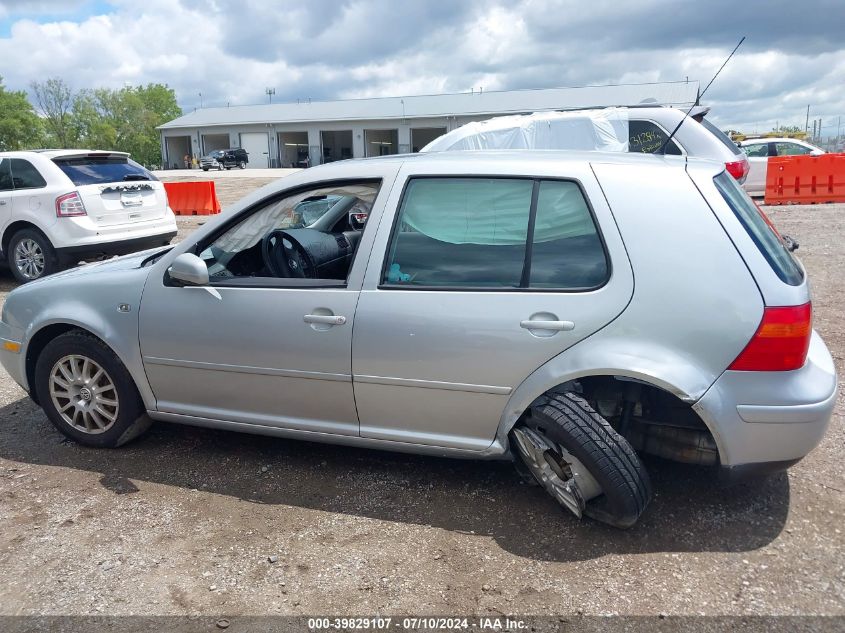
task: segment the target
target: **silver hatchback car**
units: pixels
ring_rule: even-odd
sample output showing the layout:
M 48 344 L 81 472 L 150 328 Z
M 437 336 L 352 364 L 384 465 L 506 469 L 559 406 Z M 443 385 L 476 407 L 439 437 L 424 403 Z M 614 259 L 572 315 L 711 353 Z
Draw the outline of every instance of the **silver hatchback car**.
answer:
M 155 420 L 399 451 L 479 459 L 511 459 L 567 509 L 624 528 L 636 522 L 652 495 L 640 454 L 650 454 L 743 475 L 787 468 L 819 444 L 831 416 L 837 388 L 832 356 L 812 327 L 810 292 L 804 269 L 722 164 L 682 157 L 518 151 L 514 152 L 452 152 L 339 162 L 295 174 L 255 192 L 173 248 L 129 256 L 50 276 L 12 291 L 4 305 L 0 334 L 2 363 L 62 433 L 88 446 L 116 447 L 139 435 Z

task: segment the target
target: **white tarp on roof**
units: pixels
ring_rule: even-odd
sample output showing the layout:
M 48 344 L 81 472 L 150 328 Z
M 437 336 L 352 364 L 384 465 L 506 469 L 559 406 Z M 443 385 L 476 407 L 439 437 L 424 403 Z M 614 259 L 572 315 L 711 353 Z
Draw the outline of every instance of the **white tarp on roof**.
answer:
M 436 139 L 424 147 L 421 152 L 457 150 L 506 149 L 565 149 L 627 152 L 628 148 L 628 108 L 604 108 L 602 109 L 555 112 L 539 112 L 528 115 L 502 116 L 479 122 L 471 122 Z

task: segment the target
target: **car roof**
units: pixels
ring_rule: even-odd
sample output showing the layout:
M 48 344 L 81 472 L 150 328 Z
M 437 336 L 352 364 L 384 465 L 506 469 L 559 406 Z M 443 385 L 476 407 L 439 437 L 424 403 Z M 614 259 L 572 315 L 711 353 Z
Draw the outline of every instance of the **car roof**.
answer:
M 517 162 L 525 160 L 555 162 L 597 162 L 619 164 L 666 164 L 683 165 L 685 156 L 662 155 L 624 152 L 610 152 L 575 150 L 556 150 L 516 149 L 498 150 L 486 149 L 482 150 L 450 150 L 424 153 L 402 154 L 337 161 L 328 165 L 336 165 L 346 162 L 358 162 L 371 161 L 400 163 L 410 161 L 415 165 L 430 161 L 437 164 L 447 163 L 502 162 Z
M 90 154 L 105 154 L 114 156 L 129 157 L 129 153 L 125 152 L 106 150 L 83 149 L 46 149 L 28 150 L 31 152 L 40 154 L 52 159 L 60 157 L 79 156 L 86 156 Z
M 811 145 L 809 142 L 800 139 L 785 137 L 761 137 L 759 138 L 747 138 L 740 142 L 744 145 L 753 144 L 759 144 L 771 142 L 793 142 L 807 145 Z

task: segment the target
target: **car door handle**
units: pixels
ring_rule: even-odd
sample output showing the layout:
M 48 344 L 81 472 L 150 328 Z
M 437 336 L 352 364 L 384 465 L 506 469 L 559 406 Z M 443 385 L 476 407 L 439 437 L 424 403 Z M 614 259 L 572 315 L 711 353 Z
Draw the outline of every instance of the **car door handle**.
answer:
M 314 324 L 337 325 L 344 325 L 346 322 L 346 317 L 341 315 L 326 315 L 306 314 L 303 318 L 304 322 Z
M 5 206 L 7 204 L 6 200 L 0 200 L 0 206 Z
M 575 323 L 571 321 L 551 320 L 553 321 L 539 320 L 529 320 L 520 321 L 520 327 L 525 329 L 534 330 L 572 331 L 575 327 Z

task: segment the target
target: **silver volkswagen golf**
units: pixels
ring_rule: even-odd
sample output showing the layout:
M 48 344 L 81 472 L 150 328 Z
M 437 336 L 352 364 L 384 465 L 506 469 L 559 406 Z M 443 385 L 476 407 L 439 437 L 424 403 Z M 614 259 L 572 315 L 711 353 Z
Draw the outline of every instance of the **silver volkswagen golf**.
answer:
M 514 460 L 522 474 L 537 481 L 566 509 L 622 528 L 635 524 L 652 494 L 640 453 L 699 464 L 736 476 L 784 469 L 817 446 L 830 420 L 837 388 L 832 356 L 812 327 L 811 294 L 804 270 L 783 239 L 719 163 L 680 157 L 520 151 L 516 152 L 455 152 L 339 162 L 294 174 L 250 195 L 176 246 L 77 268 L 19 287 L 7 297 L 0 325 L 3 365 L 62 433 L 87 446 L 116 447 L 137 436 L 157 420 L 309 440 L 444 456 Z

